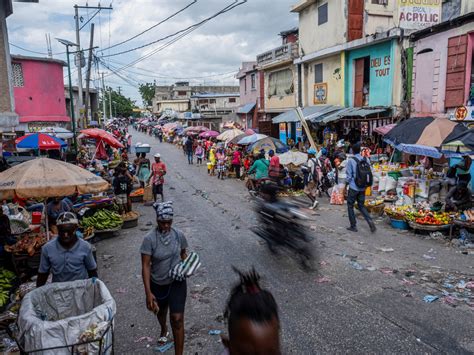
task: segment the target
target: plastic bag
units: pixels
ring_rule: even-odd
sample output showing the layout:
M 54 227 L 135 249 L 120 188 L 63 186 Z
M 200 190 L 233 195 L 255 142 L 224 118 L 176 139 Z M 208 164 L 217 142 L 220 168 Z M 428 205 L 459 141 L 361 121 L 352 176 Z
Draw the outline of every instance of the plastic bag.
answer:
M 344 190 L 345 186 L 344 184 L 341 184 L 334 186 L 331 193 L 330 204 L 335 205 L 343 205 L 344 203 Z
M 153 201 L 153 196 L 152 185 L 146 185 L 144 189 L 144 193 L 143 198 L 145 202 L 152 201 Z

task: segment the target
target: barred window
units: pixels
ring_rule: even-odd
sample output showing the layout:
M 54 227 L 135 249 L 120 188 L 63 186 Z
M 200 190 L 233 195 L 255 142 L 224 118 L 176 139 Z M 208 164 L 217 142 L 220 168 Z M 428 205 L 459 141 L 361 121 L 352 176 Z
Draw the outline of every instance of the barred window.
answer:
M 12 68 L 13 86 L 16 87 L 24 87 L 24 80 L 22 68 L 22 64 L 20 63 L 12 63 Z

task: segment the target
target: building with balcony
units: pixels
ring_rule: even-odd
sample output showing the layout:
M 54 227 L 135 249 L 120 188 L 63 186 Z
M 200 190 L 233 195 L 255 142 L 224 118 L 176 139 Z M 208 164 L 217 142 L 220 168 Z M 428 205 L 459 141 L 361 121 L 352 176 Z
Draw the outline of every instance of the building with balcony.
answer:
M 257 69 L 257 62 L 243 62 L 236 77 L 239 81 L 240 87 L 240 105 L 236 112 L 240 119 L 244 124 L 244 128 L 258 128 L 258 120 L 257 113 L 259 109 L 263 109 L 264 105 L 263 98 L 260 94 L 260 76 L 261 72 Z

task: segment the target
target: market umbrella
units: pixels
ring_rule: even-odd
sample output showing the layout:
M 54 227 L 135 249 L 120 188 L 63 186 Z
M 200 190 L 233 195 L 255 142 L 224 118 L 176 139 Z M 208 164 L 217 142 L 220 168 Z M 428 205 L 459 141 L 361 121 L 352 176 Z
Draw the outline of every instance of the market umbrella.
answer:
M 250 129 L 246 129 L 243 133 L 245 133 L 247 135 L 252 135 L 256 133 L 255 131 L 249 128 Z
M 219 132 L 210 130 L 211 131 L 206 131 L 199 134 L 199 137 L 204 138 L 214 138 L 219 136 L 220 134 Z
M 46 133 L 53 136 L 63 139 L 68 139 L 73 138 L 74 134 L 70 131 L 64 128 L 58 127 L 45 127 L 38 132 L 42 133 Z
M 217 139 L 222 141 L 229 142 L 236 137 L 240 135 L 244 134 L 244 132 L 238 129 L 234 128 L 235 129 L 230 129 L 225 131 L 219 135 L 218 134 Z
M 238 141 L 237 144 L 242 145 L 246 145 L 251 144 L 268 137 L 267 135 L 261 134 L 254 134 L 247 136 Z
M 400 123 L 384 136 L 384 140 L 399 150 L 410 154 L 423 155 L 439 159 L 442 155 L 439 150 L 443 143 L 447 142 L 468 129 L 461 124 L 442 118 L 424 117 L 422 118 L 411 118 Z
M 15 140 L 16 146 L 18 148 L 28 149 L 51 150 L 56 150 L 67 146 L 67 143 L 61 139 L 44 133 L 32 133 L 34 134 L 29 134 L 25 136 L 20 137 Z
M 304 164 L 307 162 L 308 158 L 307 154 L 297 151 L 291 150 L 287 152 L 280 155 L 279 154 L 280 164 L 281 164 L 285 166 L 291 164 L 295 166 L 299 166 Z
M 185 134 L 186 133 L 191 132 L 195 132 L 199 133 L 200 132 L 209 131 L 209 128 L 202 126 L 191 126 L 184 129 Z
M 266 152 L 273 150 L 277 153 L 284 153 L 288 151 L 288 147 L 280 141 L 278 139 L 270 137 L 266 137 L 263 139 L 261 139 L 255 142 L 248 145 L 247 150 L 249 152 L 258 152 L 262 150 Z
M 441 145 L 441 152 L 448 156 L 471 155 L 474 155 L 474 129 L 470 129 L 463 132 L 451 138 Z
M 37 198 L 58 197 L 71 195 L 77 192 L 81 194 L 105 191 L 109 188 L 108 182 L 84 169 L 72 164 L 57 160 L 46 158 L 38 158 L 17 165 L 8 169 L 0 174 L 0 199 L 12 199 L 16 195 L 21 198 Z
M 115 148 L 123 148 L 123 145 L 110 133 L 104 130 L 96 128 L 92 128 L 88 129 L 85 129 L 81 131 L 82 134 L 88 137 L 93 138 L 97 140 L 102 141 Z
M 374 128 L 374 132 L 375 132 L 384 136 L 390 132 L 397 124 L 389 124 L 387 125 Z

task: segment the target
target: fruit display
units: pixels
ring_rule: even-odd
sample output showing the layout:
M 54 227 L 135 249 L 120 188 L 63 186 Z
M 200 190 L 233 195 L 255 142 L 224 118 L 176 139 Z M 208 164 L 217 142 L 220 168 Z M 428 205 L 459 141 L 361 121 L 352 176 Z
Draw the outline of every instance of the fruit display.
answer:
M 121 215 L 121 216 L 124 221 L 134 220 L 138 218 L 139 217 L 139 213 L 134 211 L 130 211 L 130 212 Z
M 94 233 L 94 231 L 95 231 L 93 226 L 89 226 L 83 230 L 83 236 L 84 240 L 88 240 Z
M 473 223 L 474 221 L 474 209 L 472 209 L 464 211 L 463 216 L 461 216 L 461 219 L 467 222 Z
M 449 213 L 443 212 L 427 212 L 422 216 L 415 219 L 415 223 L 421 224 L 424 225 L 446 225 L 450 223 L 452 219 Z
M 5 245 L 5 251 L 15 254 L 23 254 L 25 253 L 32 257 L 35 253 L 39 252 L 41 248 L 47 241 L 46 235 L 42 233 L 36 234 L 30 234 L 24 236 L 13 245 Z
M 97 230 L 103 230 L 114 229 L 118 228 L 123 224 L 123 220 L 120 215 L 116 213 L 109 210 L 101 209 L 89 217 L 84 217 L 81 222 L 81 225 L 85 228 L 92 227 Z
M 389 217 L 400 220 L 407 219 L 411 218 L 410 217 L 414 212 L 414 211 L 413 207 L 409 206 L 399 206 L 391 205 L 386 207 L 385 207 L 384 211 Z
M 130 194 L 131 197 L 140 196 L 144 195 L 144 190 L 143 188 L 139 188 L 139 189 L 132 191 Z
M 366 207 L 370 206 L 371 207 L 379 206 L 383 204 L 384 202 L 384 200 L 382 199 L 373 199 L 369 200 L 367 199 L 364 204 L 365 204 Z
M 14 273 L 3 268 L 0 268 L 0 307 L 2 307 L 6 305 L 10 299 L 9 296 L 10 291 L 13 286 L 12 282 L 15 278 L 15 274 Z

